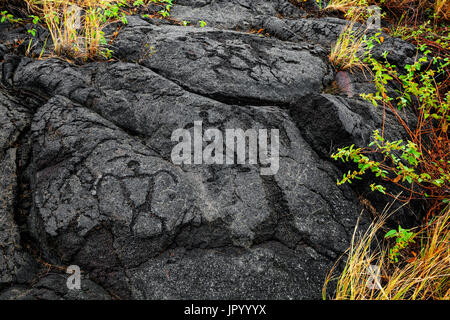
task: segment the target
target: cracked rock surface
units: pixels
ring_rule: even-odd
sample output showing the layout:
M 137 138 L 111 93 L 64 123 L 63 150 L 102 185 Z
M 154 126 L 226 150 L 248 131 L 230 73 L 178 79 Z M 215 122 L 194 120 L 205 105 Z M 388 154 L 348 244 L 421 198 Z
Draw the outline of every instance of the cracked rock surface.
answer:
M 80 67 L 58 59 L 36 60 L 8 53 L 7 46 L 0 46 L 2 83 L 0 90 L 0 299 L 320 299 L 324 278 L 337 258 L 346 250 L 362 208 L 357 199 L 362 190 L 335 185 L 342 169 L 329 160 L 329 154 L 336 146 L 367 144 L 371 131 L 382 126 L 383 113 L 357 98 L 360 80 L 353 77 L 355 96 L 324 93 L 337 75 L 327 60 L 328 45 L 344 25 L 341 20 L 304 18 L 303 12 L 286 0 L 268 1 L 199 1 L 179 0 L 174 8 L 173 18 L 183 20 L 208 20 L 208 27 L 180 26 L 131 16 L 114 43 L 114 62 L 89 62 Z M 280 129 L 280 152 L 279 171 L 273 176 L 261 176 L 259 165 L 174 165 L 170 155 L 176 142 L 171 141 L 171 133 L 180 127 L 193 131 L 193 121 L 202 121 L 204 129 Z M 82 269 L 82 290 L 67 290 L 64 266 L 77 265 Z M 394 138 L 402 134 L 392 115 L 386 114 L 388 133 Z M 247 32 L 258 25 L 271 29 L 272 38 Z M 370 219 L 363 215 L 359 223 L 363 229 Z M 399 50 L 407 60 L 409 50 Z M 386 202 L 380 201 L 374 206 L 383 207 Z

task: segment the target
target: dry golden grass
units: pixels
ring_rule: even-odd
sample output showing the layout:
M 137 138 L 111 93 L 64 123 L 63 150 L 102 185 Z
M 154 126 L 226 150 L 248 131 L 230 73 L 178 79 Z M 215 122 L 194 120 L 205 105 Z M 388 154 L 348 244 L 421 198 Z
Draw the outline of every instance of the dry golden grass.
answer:
M 415 241 L 420 245 L 418 253 L 413 257 L 399 264 L 394 264 L 390 262 L 387 249 L 377 242 L 377 234 L 381 231 L 389 215 L 385 211 L 370 227 L 362 236 L 357 236 L 355 231 L 350 247 L 347 252 L 348 256 L 344 270 L 337 279 L 336 292 L 333 298 L 339 300 L 343 299 L 360 300 L 403 300 L 407 299 L 416 300 L 434 299 L 439 300 L 450 300 L 450 206 L 442 214 L 429 222 L 425 228 L 415 234 Z M 327 286 L 333 278 L 333 274 L 336 270 L 335 266 L 328 276 L 323 291 L 323 296 L 326 297 Z M 380 274 L 374 274 L 378 269 Z M 368 286 L 369 282 L 373 286 Z
M 108 22 L 104 17 L 101 9 L 115 1 L 111 0 L 104 0 L 100 1 L 86 0 L 26 0 L 30 10 L 40 17 L 47 27 L 50 33 L 53 44 L 53 50 L 56 55 L 62 55 L 85 60 L 91 58 L 95 58 L 104 55 L 102 46 L 105 42 L 103 31 Z
M 450 19 L 450 0 L 436 0 L 435 3 L 435 8 L 434 8 L 436 15 L 441 16 L 445 19 Z
M 24 0 L 29 12 L 36 16 L 40 17 L 42 23 L 48 28 L 53 45 L 53 53 L 57 55 L 73 58 L 85 60 L 101 57 L 108 58 L 110 53 L 106 47 L 107 41 L 103 32 L 104 28 L 110 23 L 120 19 L 125 20 L 124 16 L 133 5 L 134 1 L 129 0 Z M 143 0 L 144 4 L 151 2 L 153 0 Z
M 329 57 L 329 61 L 335 66 L 337 70 L 348 71 L 352 71 L 356 69 L 365 70 L 367 66 L 362 62 L 361 58 L 364 53 L 363 42 L 363 37 L 365 30 L 355 30 L 355 24 L 358 18 L 357 16 L 355 19 L 344 28 L 335 44 L 332 48 Z

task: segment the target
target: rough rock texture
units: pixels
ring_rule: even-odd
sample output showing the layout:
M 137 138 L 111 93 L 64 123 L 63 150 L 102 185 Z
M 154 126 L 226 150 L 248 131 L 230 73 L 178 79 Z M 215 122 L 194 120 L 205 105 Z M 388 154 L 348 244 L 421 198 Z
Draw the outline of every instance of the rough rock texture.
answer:
M 327 61 L 328 46 L 345 23 L 335 19 L 305 19 L 302 12 L 288 1 L 183 1 L 174 6 L 173 17 L 180 20 L 207 20 L 208 27 L 183 26 L 130 16 L 128 26 L 122 28 L 113 46 L 115 62 L 94 62 L 76 66 L 58 59 L 35 60 L 11 53 L 9 48 L 0 45 L 2 84 L 6 89 L 0 92 L 1 201 L 0 240 L 0 299 L 106 299 L 110 298 L 163 299 L 320 299 L 325 274 L 347 247 L 362 207 L 357 201 L 360 191 L 335 185 L 342 171 L 329 160 L 329 154 L 338 146 L 349 144 L 366 145 L 372 130 L 381 127 L 382 113 L 356 97 L 362 86 L 352 86 L 352 94 L 333 95 L 324 93 L 335 79 L 336 73 Z M 176 142 L 171 142 L 171 133 L 178 128 L 192 129 L 194 121 L 203 121 L 203 128 L 280 129 L 280 169 L 275 176 L 261 176 L 259 165 L 174 165 L 169 157 Z M 77 265 L 83 270 L 82 291 L 73 291 L 66 289 L 64 266 Z M 401 131 L 393 116 L 387 114 L 388 133 L 397 138 Z M 246 32 L 257 26 L 266 28 L 272 38 Z M 26 207 L 21 199 L 28 190 L 32 194 L 31 203 Z M 410 52 L 398 50 L 404 61 Z M 363 229 L 368 217 L 364 214 L 360 222 Z M 383 200 L 374 204 L 378 209 L 386 204 Z M 360 81 L 352 76 L 350 83 Z
M 103 289 L 89 279 L 82 278 L 83 285 L 81 290 L 69 290 L 66 285 L 66 276 L 59 274 L 50 274 L 40 279 L 31 287 L 24 285 L 10 287 L 0 294 L 0 299 L 3 300 L 111 300 L 110 295 Z
M 369 108 L 368 104 L 358 99 L 341 96 L 336 96 L 329 94 L 322 94 L 320 95 L 315 95 L 302 104 L 295 104 L 291 106 L 291 114 L 294 121 L 304 137 L 317 153 L 325 157 L 337 146 L 355 144 L 359 146 L 367 146 L 370 142 L 370 137 L 374 128 L 381 128 L 383 124 L 383 114 L 381 108 Z M 388 141 L 395 141 L 405 138 L 405 133 L 401 125 L 396 119 L 392 111 L 388 109 L 385 115 L 385 136 Z M 414 127 L 415 123 L 415 119 L 408 112 L 404 111 L 399 113 L 409 126 Z
M 287 104 L 314 92 L 320 92 L 324 84 L 332 80 L 331 68 L 324 62 L 325 51 L 306 44 L 283 43 L 276 39 L 262 38 L 256 35 L 205 28 L 165 26 L 150 26 L 142 20 L 130 19 L 130 28 L 121 33 L 116 42 L 118 58 L 135 61 L 155 72 L 182 86 L 185 90 L 213 98 L 227 103 L 267 105 Z M 145 47 L 150 52 L 146 55 L 141 54 L 146 52 Z
M 261 19 L 269 17 L 301 18 L 304 13 L 287 0 L 276 0 L 272 1 L 260 0 L 220 0 L 216 1 L 208 0 L 182 0 L 177 2 L 172 13 L 172 17 L 176 19 L 189 22 L 194 25 L 200 21 L 207 21 L 207 23 L 216 28 L 232 29 L 239 28 L 246 29 L 251 28 L 260 23 Z
M 21 133 L 30 123 L 30 115 L 26 108 L 22 107 L 15 99 L 0 90 L 0 174 L 1 178 L 0 183 L 0 288 L 4 285 L 16 281 L 20 281 L 25 277 L 28 270 L 26 268 L 28 258 L 27 254 L 21 251 L 19 232 L 14 220 L 15 207 L 18 187 L 17 180 L 18 147 L 17 144 Z

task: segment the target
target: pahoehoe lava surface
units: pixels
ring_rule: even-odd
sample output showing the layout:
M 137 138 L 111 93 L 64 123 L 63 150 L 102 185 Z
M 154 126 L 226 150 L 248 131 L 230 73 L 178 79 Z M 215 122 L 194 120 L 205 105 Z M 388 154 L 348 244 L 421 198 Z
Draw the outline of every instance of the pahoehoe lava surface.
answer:
M 54 58 L 37 60 L 13 54 L 6 45 L 0 45 L 0 163 L 0 299 L 318 299 L 327 272 L 347 247 L 362 208 L 357 199 L 363 191 L 335 185 L 342 170 L 328 159 L 333 148 L 351 143 L 365 145 L 372 131 L 382 125 L 383 114 L 358 98 L 358 90 L 372 88 L 369 80 L 349 75 L 354 97 L 324 93 L 336 75 L 327 58 L 329 47 L 345 24 L 340 19 L 309 19 L 287 0 L 238 0 L 196 1 L 182 0 L 174 6 L 172 18 L 182 20 L 208 20 L 208 27 L 181 26 L 134 16 L 120 31 L 114 43 L 114 61 L 89 63 L 79 66 Z M 173 165 L 170 156 L 173 145 L 171 134 L 177 128 L 191 129 L 195 120 L 202 120 L 204 128 L 275 128 L 280 130 L 280 170 L 275 176 L 261 176 L 258 165 Z M 48 274 L 45 263 L 61 267 L 78 264 L 83 272 L 82 291 L 71 291 L 66 288 L 64 270 Z M 385 46 L 394 46 L 398 61 L 407 61 L 414 54 L 406 43 L 386 37 Z M 0 41 L 5 43 L 22 33 L 3 23 L 0 27 Z M 393 115 L 387 114 L 387 134 L 392 137 L 402 135 Z M 272 36 L 266 37 L 247 32 L 253 28 L 263 28 Z M 361 216 L 361 228 L 368 222 L 368 216 Z M 385 206 L 382 200 L 374 206 Z

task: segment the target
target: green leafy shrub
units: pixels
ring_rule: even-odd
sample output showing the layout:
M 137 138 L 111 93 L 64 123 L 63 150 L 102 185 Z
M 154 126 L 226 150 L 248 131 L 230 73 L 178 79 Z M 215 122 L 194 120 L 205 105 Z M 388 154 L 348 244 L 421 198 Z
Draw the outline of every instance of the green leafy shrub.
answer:
M 370 171 L 383 180 L 392 182 L 411 192 L 408 200 L 413 196 L 449 203 L 450 167 L 450 145 L 447 133 L 450 119 L 449 108 L 450 93 L 441 91 L 444 86 L 444 80 L 439 81 L 439 76 L 446 75 L 449 64 L 449 58 L 429 57 L 430 52 L 425 45 L 418 47 L 421 55 L 414 64 L 405 66 L 403 73 L 399 72 L 395 66 L 386 61 L 382 62 L 377 61 L 370 53 L 375 40 L 379 41 L 375 36 L 365 40 L 367 51 L 365 61 L 372 71 L 377 92 L 360 95 L 376 107 L 380 105 L 391 110 L 405 129 L 410 139 L 406 141 L 387 141 L 384 137 L 384 132 L 379 130 L 374 131 L 371 142 L 367 148 L 356 148 L 352 146 L 341 148 L 332 155 L 333 159 L 345 162 L 353 162 L 357 164 L 359 170 L 349 171 L 337 184 L 350 183 Z M 418 112 L 418 124 L 416 128 L 409 128 L 396 110 L 404 108 L 410 108 Z M 378 184 L 371 184 L 372 189 L 386 194 L 386 188 Z M 401 88 L 390 92 L 387 85 L 394 80 Z M 373 154 L 382 155 L 383 160 L 379 161 L 374 159 Z M 384 59 L 389 54 L 385 52 Z

